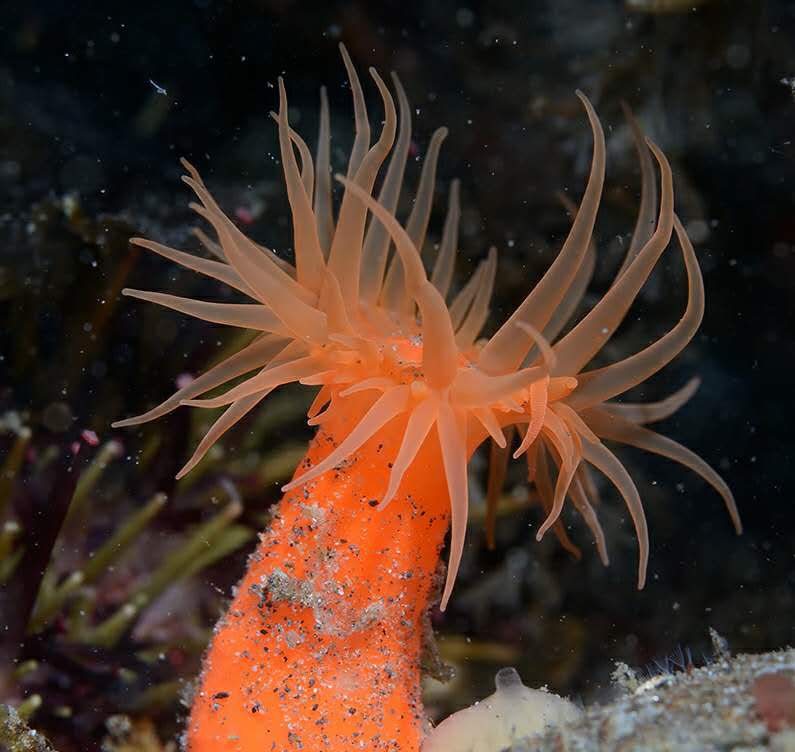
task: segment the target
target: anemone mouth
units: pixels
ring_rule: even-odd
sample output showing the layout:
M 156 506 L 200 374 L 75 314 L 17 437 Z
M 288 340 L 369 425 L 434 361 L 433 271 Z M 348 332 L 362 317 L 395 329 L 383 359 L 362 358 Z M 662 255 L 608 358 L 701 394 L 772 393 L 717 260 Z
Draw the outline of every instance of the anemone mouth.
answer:
M 292 214 L 295 266 L 245 236 L 219 207 L 195 168 L 184 160 L 185 181 L 199 201 L 190 205 L 214 229 L 216 240 L 197 229 L 195 235 L 213 258 L 197 256 L 141 238 L 131 242 L 236 289 L 251 302 L 213 303 L 159 293 L 125 289 L 124 293 L 204 320 L 257 332 L 252 343 L 195 379 L 152 410 L 113 425 L 128 426 L 158 418 L 182 405 L 207 408 L 226 407 L 177 477 L 188 473 L 220 437 L 277 388 L 292 381 L 319 388 L 308 417 L 313 426 L 323 423 L 324 409 L 359 392 L 372 392 L 372 403 L 359 422 L 328 456 L 283 487 L 287 492 L 331 470 L 399 416 L 409 416 L 381 506 L 400 495 L 402 478 L 426 440 L 439 442 L 450 499 L 451 537 L 448 573 L 441 606 L 447 605 L 462 555 L 467 516 L 467 461 L 473 449 L 488 437 L 494 444 L 488 502 L 492 522 L 505 466 L 516 435 L 515 459 L 523 456 L 547 515 L 536 537 L 553 530 L 566 548 L 579 554 L 560 523 L 566 499 L 577 509 L 591 530 L 601 559 L 608 562 L 605 538 L 594 506 L 598 495 L 589 467 L 597 469 L 620 491 L 634 524 L 639 544 L 638 586 L 643 587 L 648 557 L 648 532 L 640 497 L 630 475 L 602 440 L 628 444 L 674 459 L 700 475 L 721 494 L 739 533 L 740 521 L 731 492 L 716 472 L 690 451 L 644 426 L 677 410 L 696 391 L 689 386 L 660 403 L 643 406 L 610 401 L 665 367 L 692 338 L 703 316 L 703 286 L 695 252 L 674 210 L 672 174 L 664 154 L 641 130 L 627 109 L 641 168 L 641 199 L 638 219 L 624 263 L 607 293 L 563 337 L 590 280 L 597 254 L 592 236 L 604 182 L 605 139 L 598 117 L 586 96 L 578 91 L 592 131 L 593 151 L 590 175 L 567 237 L 555 261 L 506 322 L 488 339 L 479 338 L 489 312 L 498 258 L 493 248 L 456 295 L 450 294 L 458 242 L 460 191 L 457 181 L 451 185 L 444 229 L 432 268 L 427 272 L 422 258 L 428 228 L 439 151 L 447 129 L 437 129 L 428 146 L 410 214 L 402 224 L 396 217 L 411 138 L 411 109 L 398 77 L 391 75 L 398 108 L 386 83 L 370 68 L 384 107 L 383 128 L 372 146 L 362 86 L 346 51 L 340 47 L 353 92 L 356 133 L 346 175 L 335 176 L 345 191 L 335 214 L 331 192 L 329 110 L 323 89 L 316 158 L 288 122 L 286 89 L 280 78 L 277 123 L 284 178 Z M 688 309 L 667 335 L 638 353 L 603 368 L 584 370 L 614 333 L 673 236 L 680 248 L 688 275 Z M 211 398 L 205 394 L 242 376 L 240 383 Z M 377 194 L 375 181 L 386 164 Z

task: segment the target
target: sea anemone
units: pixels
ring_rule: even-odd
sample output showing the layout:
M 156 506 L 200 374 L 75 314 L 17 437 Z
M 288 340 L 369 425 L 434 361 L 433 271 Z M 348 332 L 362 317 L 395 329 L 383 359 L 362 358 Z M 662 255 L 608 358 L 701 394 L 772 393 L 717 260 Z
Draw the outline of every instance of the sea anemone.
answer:
M 453 182 L 443 234 L 430 274 L 421 257 L 429 221 L 439 149 L 447 131 L 439 128 L 431 138 L 410 215 L 404 225 L 395 218 L 411 139 L 410 107 L 397 75 L 392 77 L 400 118 L 388 88 L 373 68 L 369 70 L 383 100 L 384 125 L 373 146 L 360 81 L 343 47 L 354 103 L 356 134 L 345 176 L 335 176 L 344 189 L 335 222 L 332 202 L 328 103 L 322 90 L 318 146 L 314 162 L 305 141 L 289 126 L 285 87 L 279 79 L 278 142 L 292 217 L 295 265 L 246 237 L 219 207 L 194 167 L 184 160 L 185 182 L 200 200 L 190 206 L 214 228 L 216 241 L 197 231 L 212 260 L 136 237 L 132 242 L 238 290 L 253 303 L 214 303 L 127 288 L 124 293 L 204 320 L 258 332 L 256 339 L 148 412 L 114 425 L 134 425 L 162 416 L 181 405 L 225 409 L 179 474 L 193 469 L 212 445 L 277 387 L 294 381 L 318 389 L 308 420 L 321 429 L 291 483 L 208 656 L 198 710 L 195 705 L 189 732 L 190 749 L 253 749 L 254 739 L 305 744 L 310 748 L 342 749 L 366 738 L 372 748 L 416 750 L 420 724 L 417 697 L 418 624 L 434 591 L 432 577 L 442 540 L 450 521 L 450 554 L 440 608 L 448 604 L 462 555 L 468 511 L 467 460 L 487 437 L 496 445 L 497 475 L 516 432 L 521 438 L 512 456 L 523 457 L 548 512 L 537 538 L 556 525 L 568 497 L 592 530 L 601 558 L 608 561 L 604 536 L 594 508 L 589 465 L 604 474 L 624 497 L 639 541 L 638 587 L 645 583 L 649 536 L 640 496 L 628 472 L 602 440 L 616 441 L 669 457 L 694 470 L 720 493 L 739 532 L 740 524 L 732 493 L 715 471 L 688 449 L 644 426 L 672 414 L 696 391 L 694 382 L 662 402 L 644 405 L 611 402 L 667 365 L 695 335 L 704 311 L 703 283 L 694 250 L 674 209 L 672 173 L 664 153 L 632 123 L 642 171 L 642 195 L 638 219 L 625 261 L 608 292 L 565 336 L 559 337 L 578 306 L 594 267 L 592 235 L 604 183 L 605 143 L 600 121 L 586 96 L 579 92 L 594 138 L 591 172 L 568 237 L 553 264 L 506 322 L 490 338 L 478 338 L 487 319 L 496 269 L 494 248 L 457 295 L 449 296 L 458 241 L 459 189 Z M 674 234 L 687 270 L 688 298 L 684 316 L 666 335 L 632 356 L 598 369 L 584 370 L 613 335 Z M 355 671 L 394 660 L 387 677 L 361 687 Z M 227 683 L 243 685 L 239 711 L 227 711 Z M 241 376 L 247 377 L 217 397 L 201 396 Z M 262 643 L 275 645 L 282 660 L 261 658 Z M 320 684 L 335 687 L 326 704 L 315 702 Z M 394 635 L 385 634 L 392 616 L 402 625 Z M 314 669 L 321 673 L 320 683 L 301 683 Z M 660 170 L 659 208 L 653 163 L 652 154 Z M 280 686 L 280 711 L 267 706 Z M 376 196 L 374 186 L 386 160 L 390 160 Z M 268 721 L 255 718 L 264 706 Z M 322 713 L 321 731 L 311 728 Z

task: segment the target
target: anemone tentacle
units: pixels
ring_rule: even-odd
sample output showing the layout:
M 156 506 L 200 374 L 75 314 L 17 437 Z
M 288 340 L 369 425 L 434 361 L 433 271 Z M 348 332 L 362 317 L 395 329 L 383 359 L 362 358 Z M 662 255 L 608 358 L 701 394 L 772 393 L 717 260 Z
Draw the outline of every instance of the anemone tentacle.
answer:
M 737 508 L 725 482 L 696 455 L 641 425 L 667 417 L 690 398 L 697 385 L 694 381 L 663 402 L 646 406 L 610 401 L 662 369 L 692 339 L 703 314 L 703 285 L 695 253 L 675 212 L 672 171 L 660 147 L 644 137 L 632 114 L 626 109 L 641 166 L 641 204 L 629 250 L 611 288 L 567 334 L 559 336 L 575 313 L 597 260 L 593 233 L 605 179 L 606 143 L 598 116 L 587 97 L 578 91 L 594 138 L 591 171 L 578 208 L 563 199 L 574 219 L 558 257 L 516 310 L 488 340 L 477 339 L 487 319 L 498 256 L 493 247 L 457 295 L 449 295 L 458 245 L 460 185 L 452 182 L 443 234 L 436 259 L 422 260 L 440 151 L 447 129 L 436 130 L 429 144 L 409 218 L 403 224 L 396 215 L 411 137 L 411 109 L 398 77 L 391 75 L 398 108 L 385 81 L 370 69 L 384 107 L 384 126 L 372 147 L 362 85 L 346 52 L 342 50 L 354 101 L 356 134 L 345 176 L 336 176 L 344 189 L 336 218 L 331 197 L 329 112 L 325 90 L 321 90 L 320 126 L 316 157 L 289 123 L 286 88 L 279 78 L 277 124 L 284 177 L 291 211 L 296 261 L 294 267 L 243 235 L 217 204 L 195 168 L 185 161 L 185 181 L 201 202 L 191 206 L 215 229 L 217 240 L 195 233 L 217 260 L 210 260 L 145 239 L 132 242 L 239 291 L 254 303 L 213 303 L 130 289 L 124 293 L 212 322 L 262 331 L 263 336 L 145 414 L 116 424 L 133 425 L 162 416 L 179 405 L 226 408 L 180 474 L 195 466 L 209 446 L 276 388 L 292 381 L 320 388 L 308 417 L 311 425 L 322 425 L 332 409 L 367 392 L 372 406 L 323 461 L 298 473 L 284 491 L 309 483 L 342 462 L 393 419 L 405 420 L 405 429 L 379 504 L 383 508 L 398 498 L 404 474 L 426 441 L 438 442 L 449 492 L 452 526 L 448 575 L 441 606 L 446 607 L 461 557 L 467 505 L 466 463 L 471 452 L 487 437 L 500 449 L 493 473 L 502 478 L 516 426 L 521 436 L 512 456 L 526 455 L 529 476 L 539 490 L 546 513 L 538 538 L 552 528 L 572 551 L 559 521 L 568 498 L 592 532 L 600 557 L 607 563 L 606 542 L 593 505 L 596 494 L 587 467 L 599 469 L 619 489 L 636 526 L 640 550 L 637 582 L 643 584 L 648 553 L 648 534 L 639 495 L 625 468 L 601 440 L 638 446 L 686 465 L 719 490 L 739 531 Z M 604 367 L 583 371 L 614 334 L 673 235 L 677 237 L 688 273 L 688 305 L 682 319 L 669 333 L 639 353 Z M 207 392 L 252 371 L 258 372 L 219 396 L 205 397 Z M 380 169 L 389 160 L 377 197 L 374 191 Z M 490 506 L 500 484 L 490 482 Z M 659 199 L 654 164 L 659 170 Z

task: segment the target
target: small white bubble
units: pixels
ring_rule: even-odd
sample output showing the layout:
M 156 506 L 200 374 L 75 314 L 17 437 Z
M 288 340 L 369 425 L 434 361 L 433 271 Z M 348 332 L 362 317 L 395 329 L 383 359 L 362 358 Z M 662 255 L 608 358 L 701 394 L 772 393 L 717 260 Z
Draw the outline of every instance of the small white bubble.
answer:
M 708 238 L 710 234 L 709 226 L 706 221 L 699 219 L 688 222 L 686 230 L 689 237 L 694 244 L 704 243 Z

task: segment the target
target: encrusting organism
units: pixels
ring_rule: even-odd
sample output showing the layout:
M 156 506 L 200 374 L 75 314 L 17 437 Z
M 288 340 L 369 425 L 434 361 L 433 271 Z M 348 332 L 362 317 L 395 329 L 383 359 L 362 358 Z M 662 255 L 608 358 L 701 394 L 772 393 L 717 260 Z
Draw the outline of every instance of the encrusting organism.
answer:
M 441 608 L 447 606 L 462 556 L 467 517 L 467 462 L 474 449 L 489 437 L 504 457 L 516 432 L 521 438 L 512 456 L 523 457 L 549 512 L 537 538 L 556 525 L 568 497 L 591 528 L 602 560 L 608 561 L 604 537 L 593 504 L 588 465 L 601 471 L 623 495 L 639 540 L 638 586 L 643 587 L 648 555 L 647 527 L 639 494 L 628 472 L 601 439 L 637 446 L 689 466 L 719 491 L 739 532 L 740 524 L 731 492 L 719 476 L 691 451 L 645 427 L 673 413 L 694 391 L 691 384 L 662 402 L 645 405 L 610 402 L 664 367 L 693 337 L 703 314 L 703 285 L 694 250 L 675 211 L 671 170 L 661 149 L 634 130 L 643 173 L 640 215 L 624 266 L 606 295 L 564 336 L 560 336 L 587 286 L 595 257 L 591 239 L 604 181 L 605 145 L 601 125 L 588 99 L 579 93 L 593 132 L 593 159 L 586 189 L 561 252 L 534 289 L 491 338 L 478 339 L 487 317 L 497 261 L 493 248 L 458 295 L 449 298 L 458 238 L 459 190 L 453 183 L 443 235 L 429 275 L 421 259 L 430 213 L 437 161 L 445 129 L 432 134 L 408 221 L 395 219 L 411 137 L 410 107 L 397 76 L 392 77 L 400 117 L 386 83 L 370 69 L 384 106 L 384 127 L 372 147 L 362 87 L 343 48 L 353 96 L 356 132 L 346 174 L 335 176 L 344 188 L 335 221 L 332 203 L 328 104 L 322 91 L 318 146 L 314 161 L 303 139 L 290 128 L 284 84 L 279 80 L 278 136 L 293 225 L 295 266 L 247 238 L 218 206 L 194 167 L 185 161 L 185 182 L 199 198 L 192 208 L 214 228 L 216 241 L 196 232 L 215 260 L 196 256 L 144 239 L 131 242 L 235 288 L 253 302 L 224 305 L 134 289 L 123 292 L 202 319 L 258 332 L 251 344 L 203 374 L 153 410 L 116 425 L 133 425 L 165 415 L 181 405 L 225 409 L 179 475 L 189 472 L 218 438 L 278 387 L 293 381 L 318 389 L 308 420 L 320 428 L 283 497 L 208 651 L 186 734 L 188 751 L 282 749 L 419 751 L 424 728 L 419 689 L 422 622 L 436 592 L 434 577 L 447 530 L 452 530 Z M 584 370 L 615 331 L 674 234 L 688 272 L 688 305 L 682 318 L 665 336 L 632 356 L 603 368 Z M 215 398 L 201 395 L 243 375 L 244 379 Z M 651 153 L 661 177 L 659 208 Z M 390 157 L 376 196 L 376 179 Z
M 542 732 L 548 727 L 561 725 L 578 719 L 582 712 L 570 701 L 544 690 L 535 690 L 524 686 L 516 669 L 509 667 L 498 670 L 495 679 L 495 692 L 472 706 L 452 714 L 439 724 L 426 739 L 423 746 L 423 752 L 493 752 L 510 748 L 514 742 Z

